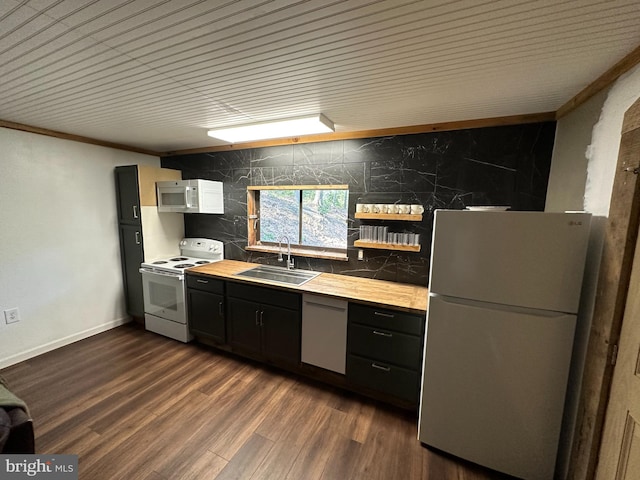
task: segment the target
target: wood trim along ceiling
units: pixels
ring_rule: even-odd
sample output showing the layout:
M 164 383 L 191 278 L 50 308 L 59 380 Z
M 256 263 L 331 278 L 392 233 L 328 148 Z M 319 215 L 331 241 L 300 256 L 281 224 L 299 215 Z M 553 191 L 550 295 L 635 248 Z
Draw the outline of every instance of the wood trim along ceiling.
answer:
M 309 143 L 340 140 L 389 136 L 466 129 L 542 122 L 555 120 L 555 112 L 543 112 L 545 113 L 499 117 L 422 125 L 350 132 L 339 132 L 327 134 L 310 135 L 302 137 L 285 138 L 209 147 L 169 152 L 164 152 L 161 156 L 179 155 L 208 152 L 225 151 L 281 145 Z
M 619 77 L 640 63 L 640 46 L 639 46 L 554 112 L 549 112 L 439 123 L 382 129 L 346 132 L 277 139 L 228 145 L 197 148 L 163 152 L 153 151 L 72 134 L 21 124 L 0 119 L 0 127 L 7 128 L 90 144 L 156 156 L 184 155 L 188 154 L 245 149 L 272 146 L 364 138 L 458 130 L 464 129 L 522 124 L 558 120 L 580 106 L 594 95 L 613 84 Z
M 42 128 L 6 121 L 0 119 L 0 127 L 23 131 L 62 139 L 101 146 L 111 148 L 128 151 L 155 156 L 160 156 L 160 153 L 126 145 L 103 141 L 91 138 Z
M 640 45 L 616 64 L 558 109 L 556 113 L 556 118 L 559 119 L 565 116 L 599 92 L 610 86 L 622 75 L 640 63 Z

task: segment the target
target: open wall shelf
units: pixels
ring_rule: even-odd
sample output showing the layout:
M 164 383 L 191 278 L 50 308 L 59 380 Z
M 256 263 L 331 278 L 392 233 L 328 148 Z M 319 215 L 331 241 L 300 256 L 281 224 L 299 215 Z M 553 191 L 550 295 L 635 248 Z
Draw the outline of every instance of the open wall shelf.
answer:
M 385 220 L 406 221 L 422 221 L 422 214 L 397 214 L 373 213 L 369 213 L 355 212 L 355 219 Z
M 363 248 L 377 249 L 390 250 L 407 251 L 412 252 L 420 252 L 422 246 L 418 245 L 404 245 L 398 244 L 378 243 L 370 242 L 359 240 L 354 240 L 354 247 Z

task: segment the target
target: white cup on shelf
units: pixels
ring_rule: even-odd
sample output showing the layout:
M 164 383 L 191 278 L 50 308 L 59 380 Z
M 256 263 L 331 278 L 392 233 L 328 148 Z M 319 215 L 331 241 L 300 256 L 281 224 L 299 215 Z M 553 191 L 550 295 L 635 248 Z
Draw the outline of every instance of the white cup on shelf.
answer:
M 424 212 L 424 208 L 422 205 L 418 204 L 412 204 L 410 207 L 410 213 L 414 215 L 421 214 Z

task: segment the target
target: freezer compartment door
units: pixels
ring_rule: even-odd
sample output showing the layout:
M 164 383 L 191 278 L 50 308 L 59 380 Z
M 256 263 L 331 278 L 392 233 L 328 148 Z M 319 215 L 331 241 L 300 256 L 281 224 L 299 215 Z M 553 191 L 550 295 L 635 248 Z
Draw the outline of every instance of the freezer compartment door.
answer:
M 481 465 L 525 479 L 553 479 L 576 320 L 574 315 L 504 308 L 432 295 L 428 311 L 418 438 L 424 443 Z
M 430 291 L 438 294 L 489 302 L 564 312 L 576 313 L 579 303 L 588 239 L 590 214 L 573 214 L 532 212 L 490 212 L 438 210 L 435 214 L 431 267 Z

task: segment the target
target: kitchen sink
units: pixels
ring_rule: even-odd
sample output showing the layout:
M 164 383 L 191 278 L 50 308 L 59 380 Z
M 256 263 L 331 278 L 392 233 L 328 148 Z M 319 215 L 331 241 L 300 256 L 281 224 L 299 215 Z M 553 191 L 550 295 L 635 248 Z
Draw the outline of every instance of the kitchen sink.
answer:
M 292 285 L 301 285 L 318 276 L 321 272 L 314 272 L 306 270 L 291 270 L 281 267 L 269 266 L 261 265 L 238 273 L 235 275 L 242 277 L 254 278 L 266 280 L 273 282 Z

